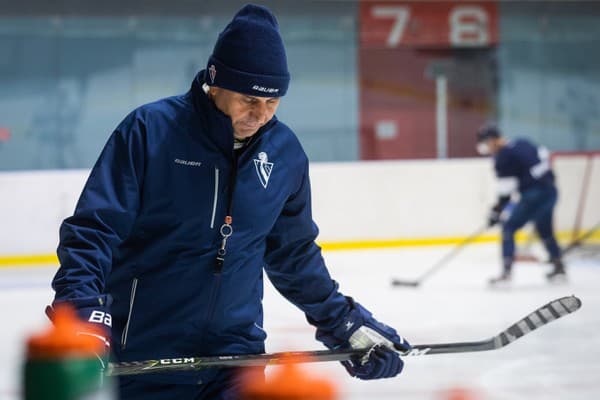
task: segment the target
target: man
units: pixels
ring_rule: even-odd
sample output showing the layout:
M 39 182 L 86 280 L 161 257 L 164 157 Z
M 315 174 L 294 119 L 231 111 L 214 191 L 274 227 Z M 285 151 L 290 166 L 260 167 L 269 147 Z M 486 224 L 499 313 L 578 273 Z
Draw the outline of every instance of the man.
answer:
M 61 266 L 52 284 L 56 292 L 55 303 L 70 301 L 85 319 L 104 325 L 112 337 L 112 355 L 116 362 L 189 356 L 263 353 L 266 334 L 262 328 L 263 267 L 276 288 L 305 313 L 309 322 L 317 328 L 316 337 L 330 348 L 369 348 L 368 356 L 344 364 L 350 374 L 364 380 L 396 376 L 404 365 L 395 350 L 407 351 L 411 347 L 393 329 L 376 321 L 368 310 L 342 294 L 327 272 L 320 249 L 314 242 L 318 232 L 312 220 L 308 160 L 293 132 L 274 116 L 290 80 L 284 47 L 275 18 L 267 8 L 249 5 L 239 11 L 218 38 L 206 68 L 196 76 L 188 93 L 142 106 L 129 114 L 113 133 L 92 170 L 73 215 L 62 222 L 58 252 Z M 124 378 L 119 381 L 121 398 L 234 399 L 237 381 L 233 370 L 207 370 Z
M 477 148 L 479 153 L 483 155 L 493 155 L 495 171 L 498 179 L 498 201 L 492 208 L 489 217 L 489 226 L 500 223 L 513 192 L 520 192 L 520 199 L 502 225 L 502 246 L 503 268 L 500 276 L 490 280 L 492 284 L 510 280 L 515 250 L 514 234 L 529 221 L 534 221 L 536 229 L 549 255 L 554 268 L 547 276 L 550 281 L 566 277 L 565 269 L 561 259 L 561 251 L 554 236 L 552 219 L 553 211 L 557 201 L 557 189 L 554 182 L 554 175 L 551 169 L 548 152 L 545 148 L 536 146 L 529 141 L 524 139 L 508 140 L 503 137 L 497 127 L 493 124 L 486 124 L 477 133 Z

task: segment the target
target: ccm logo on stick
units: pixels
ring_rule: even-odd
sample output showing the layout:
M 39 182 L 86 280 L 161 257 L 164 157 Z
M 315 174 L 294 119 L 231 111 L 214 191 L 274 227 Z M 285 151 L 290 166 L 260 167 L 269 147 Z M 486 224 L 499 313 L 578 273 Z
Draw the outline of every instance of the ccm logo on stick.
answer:
M 163 359 L 159 360 L 159 363 L 162 365 L 183 364 L 194 363 L 194 358 L 189 357 L 191 358 L 183 358 Z

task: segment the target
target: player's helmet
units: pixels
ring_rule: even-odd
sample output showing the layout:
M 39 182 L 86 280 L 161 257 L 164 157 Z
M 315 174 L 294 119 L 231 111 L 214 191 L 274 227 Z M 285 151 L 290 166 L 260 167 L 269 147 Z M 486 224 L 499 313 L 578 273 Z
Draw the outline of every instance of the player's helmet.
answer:
M 488 143 L 487 142 L 488 139 L 501 137 L 501 134 L 497 126 L 494 122 L 488 122 L 479 128 L 477 132 L 477 143 L 476 147 L 477 151 L 480 155 L 490 155 L 491 151 Z
M 479 128 L 477 132 L 477 143 L 482 142 L 490 138 L 497 138 L 501 136 L 500 130 L 498 128 L 497 124 L 493 122 L 488 122 Z

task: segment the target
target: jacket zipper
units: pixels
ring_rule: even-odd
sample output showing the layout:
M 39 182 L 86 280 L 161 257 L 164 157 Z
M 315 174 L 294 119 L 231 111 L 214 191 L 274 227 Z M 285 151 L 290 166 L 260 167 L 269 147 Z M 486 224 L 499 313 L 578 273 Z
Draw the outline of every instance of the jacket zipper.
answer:
M 216 166 L 215 169 L 215 178 L 214 195 L 213 202 L 212 215 L 211 219 L 210 228 L 213 229 L 214 227 L 214 223 L 216 214 L 216 210 L 218 201 L 219 179 L 219 170 Z
M 221 276 L 221 270 L 219 269 L 212 272 L 215 278 L 215 282 L 213 283 L 209 298 L 208 310 L 205 321 L 205 327 L 201 335 L 201 342 L 203 342 L 205 337 L 207 333 L 208 327 L 212 321 L 214 314 L 216 304 L 216 300 L 220 286 Z M 219 181 L 219 168 L 215 167 L 215 180 L 214 193 L 212 214 L 210 226 L 211 229 L 214 228 L 214 224 L 216 215 L 216 211 L 218 203 Z M 221 230 L 222 233 L 222 227 Z
M 216 302 L 222 277 L 222 272 L 227 252 L 226 247 L 228 238 L 233 234 L 232 222 L 233 222 L 232 214 L 233 202 L 233 197 L 235 190 L 238 167 L 238 159 L 235 152 L 232 152 L 233 160 L 229 185 L 227 211 L 224 222 L 221 226 L 219 231 L 222 237 L 221 244 L 218 250 L 213 271 L 213 275 L 215 279 L 212 290 L 210 294 L 208 312 L 205 321 L 205 329 L 200 338 L 202 343 L 212 321 L 216 306 Z M 219 169 L 215 167 L 215 194 L 213 208 L 213 216 L 211 220 L 211 229 L 213 226 L 217 201 Z
M 204 342 L 208 330 L 213 320 L 214 315 L 216 307 L 216 303 L 217 297 L 219 292 L 222 275 L 221 273 L 214 273 L 215 280 L 210 294 L 209 301 L 208 310 L 206 315 L 204 331 L 202 332 L 201 339 L 201 343 Z
M 134 305 L 138 280 L 137 278 L 134 278 L 132 282 L 130 298 L 129 310 L 127 320 L 122 334 L 121 341 L 121 348 L 124 349 L 126 348 L 128 333 L 129 328 L 132 316 L 133 307 Z
M 227 242 L 229 238 L 233 233 L 233 225 L 232 227 L 233 220 L 232 216 L 233 204 L 233 196 L 234 196 L 237 178 L 238 166 L 238 155 L 233 152 L 233 159 L 228 194 L 227 211 L 223 223 L 220 228 L 220 233 L 222 238 L 220 246 L 217 252 L 217 256 L 215 260 L 214 272 L 215 276 L 221 274 L 225 261 L 225 257 L 227 253 Z

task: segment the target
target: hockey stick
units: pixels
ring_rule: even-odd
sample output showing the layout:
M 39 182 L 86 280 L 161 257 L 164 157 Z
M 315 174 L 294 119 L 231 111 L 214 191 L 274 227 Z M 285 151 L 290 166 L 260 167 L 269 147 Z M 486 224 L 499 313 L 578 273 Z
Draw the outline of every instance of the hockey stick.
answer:
M 107 374 L 112 376 L 123 375 L 133 375 L 159 372 L 180 371 L 190 371 L 209 368 L 260 366 L 299 362 L 310 362 L 343 361 L 364 355 L 369 349 L 357 350 L 331 350 L 287 352 L 251 355 L 240 355 L 205 357 L 185 357 L 131 362 L 109 363 Z M 581 307 L 581 300 L 574 296 L 569 296 L 557 299 L 539 308 L 490 339 L 470 342 L 462 342 L 438 344 L 414 345 L 410 351 L 400 354 L 404 356 L 417 356 L 437 354 L 472 352 L 492 350 L 504 347 L 521 337 L 538 328 L 575 311 Z
M 457 255 L 464 247 L 482 235 L 490 226 L 486 223 L 486 224 L 473 233 L 453 248 L 453 250 L 448 253 L 431 267 L 417 279 L 412 281 L 397 279 L 392 279 L 392 286 L 400 286 L 417 287 L 426 279 L 438 270 Z
M 563 255 L 567 253 L 580 246 L 584 240 L 585 240 L 590 237 L 599 229 L 600 229 L 600 222 L 599 222 L 589 230 L 571 242 L 562 252 Z

